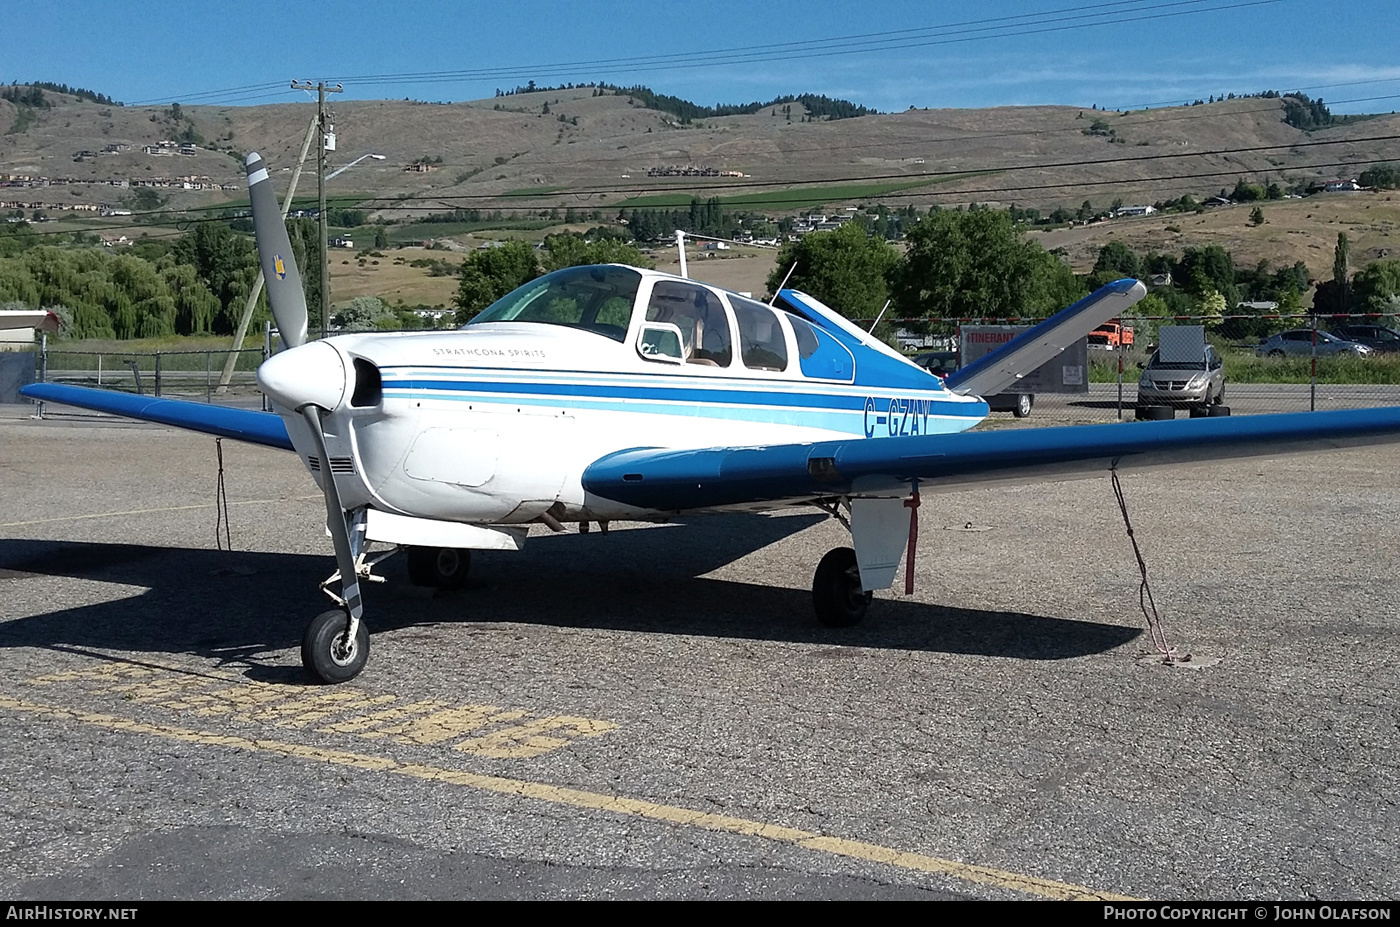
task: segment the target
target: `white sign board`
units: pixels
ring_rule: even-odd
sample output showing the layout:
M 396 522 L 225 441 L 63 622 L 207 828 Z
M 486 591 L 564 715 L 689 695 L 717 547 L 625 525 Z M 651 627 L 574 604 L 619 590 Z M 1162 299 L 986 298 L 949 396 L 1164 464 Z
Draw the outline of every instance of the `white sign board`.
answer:
M 1164 326 L 1159 329 L 1158 336 L 1159 341 L 1158 348 L 1159 361 L 1166 363 L 1184 362 L 1189 363 L 1200 363 L 1204 357 L 1206 342 L 1203 326 Z
M 1060 354 L 1025 376 L 1005 392 L 1054 393 L 1079 393 L 1088 391 L 1088 361 L 1087 340 L 1082 338 L 1067 347 Z M 965 367 L 982 357 L 1002 347 L 1032 326 L 991 325 L 979 326 L 965 325 L 960 328 L 960 366 Z

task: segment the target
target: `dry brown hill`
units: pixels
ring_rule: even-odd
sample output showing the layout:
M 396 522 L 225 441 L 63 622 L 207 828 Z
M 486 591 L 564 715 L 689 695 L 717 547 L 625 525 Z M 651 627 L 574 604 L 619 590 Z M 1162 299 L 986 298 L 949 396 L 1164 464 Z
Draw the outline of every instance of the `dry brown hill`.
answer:
M 829 208 L 873 199 L 895 204 L 1015 203 L 1045 210 L 1082 203 L 1150 202 L 1189 193 L 1200 197 L 1244 179 L 1283 183 L 1358 173 L 1334 164 L 1400 157 L 1395 142 L 1345 141 L 1400 134 L 1400 116 L 1387 116 L 1308 134 L 1284 124 L 1279 100 L 1244 99 L 1192 107 L 1116 113 L 1064 107 L 922 110 L 825 122 L 804 123 L 799 105 L 789 123 L 779 108 L 757 114 L 701 120 L 689 126 L 620 95 L 594 96 L 584 87 L 453 104 L 388 101 L 332 102 L 338 144 L 333 166 L 374 151 L 388 160 L 365 162 L 334 182 L 336 191 L 405 199 L 404 205 L 497 207 L 514 202 L 495 198 L 525 188 L 546 194 L 530 205 L 588 208 L 611 206 L 638 194 L 666 188 L 708 196 L 779 190 L 803 182 L 931 183 L 923 188 L 861 196 L 857 191 L 833 192 Z M 48 188 L 62 202 L 112 202 L 118 197 L 105 181 L 205 176 L 218 183 L 241 185 L 242 154 L 257 149 L 277 168 L 290 168 L 315 105 L 309 103 L 240 107 L 183 107 L 181 121 L 172 120 L 169 107 L 108 107 L 47 91 L 52 108 L 37 111 L 25 130 L 0 136 L 0 173 L 82 181 Z M 745 178 L 648 179 L 648 168 L 689 164 L 742 172 Z M 205 142 L 192 156 L 143 154 L 140 147 L 176 137 L 191 126 Z M 236 199 L 238 192 L 170 191 L 173 206 Z M 951 183 L 932 183 L 949 171 L 997 171 Z M 0 100 L 0 126 L 15 126 L 19 108 Z M 435 162 L 429 174 L 404 170 L 419 158 Z M 100 153 L 113 143 L 132 146 L 115 154 Z M 1299 146 L 1241 153 L 1262 146 Z

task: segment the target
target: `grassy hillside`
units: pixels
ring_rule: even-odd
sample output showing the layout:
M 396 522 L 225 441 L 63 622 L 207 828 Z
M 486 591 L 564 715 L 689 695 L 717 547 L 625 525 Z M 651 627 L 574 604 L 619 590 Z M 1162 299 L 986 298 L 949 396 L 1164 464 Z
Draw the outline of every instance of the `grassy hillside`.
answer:
M 339 150 L 330 157 L 333 167 L 373 151 L 387 160 L 364 162 L 331 183 L 330 192 L 373 191 L 384 215 L 399 218 L 459 206 L 476 208 L 607 207 L 663 192 L 766 201 L 792 183 L 821 183 L 822 194 L 792 199 L 791 209 L 828 197 L 832 206 L 873 196 L 921 206 L 975 201 L 1019 204 L 1044 210 L 1113 201 L 1146 202 L 1233 186 L 1237 178 L 1284 181 L 1340 175 L 1336 162 L 1394 157 L 1391 143 L 1346 141 L 1396 133 L 1400 118 L 1392 115 L 1306 134 L 1285 124 L 1279 100 L 1247 99 L 1190 107 L 1118 113 L 1049 106 L 966 110 L 916 110 L 823 122 L 787 121 L 780 107 L 758 113 L 697 120 L 684 125 L 672 114 L 645 109 L 634 99 L 580 88 L 454 104 L 383 101 L 336 102 L 334 116 Z M 65 202 L 115 202 L 131 192 L 91 183 L 195 175 L 220 183 L 242 184 L 242 154 L 259 150 L 285 184 L 314 107 L 308 103 L 241 107 L 182 107 L 176 120 L 170 107 L 117 107 L 49 92 L 50 108 L 34 111 L 22 131 L 0 135 L 0 173 L 81 179 L 82 184 L 45 188 L 44 197 Z M 241 199 L 240 191 L 158 190 L 174 206 L 204 205 Z M 140 147 L 191 133 L 205 144 L 189 157 L 144 155 Z M 741 172 L 745 177 L 651 178 L 648 169 L 689 165 Z M 22 107 L 0 100 L 0 127 L 14 127 Z M 1196 156 L 1207 151 L 1284 145 L 1268 151 Z M 933 185 L 952 171 L 977 175 Z M 1288 147 L 1336 139 L 1348 143 L 1322 147 Z M 423 160 L 434 168 L 424 174 L 404 169 Z M 100 153 L 113 143 L 131 147 L 115 153 Z M 315 191 L 310 175 L 302 192 Z
M 389 243 L 451 237 L 464 243 L 507 225 L 529 229 L 535 238 L 562 220 L 541 218 L 539 212 L 574 210 L 610 219 L 621 206 L 683 206 L 692 196 L 717 197 L 724 207 L 778 215 L 872 203 L 925 208 L 973 203 L 1052 210 L 1153 202 L 1189 194 L 1202 199 L 1241 180 L 1288 184 L 1357 173 L 1364 162 L 1398 159 L 1392 142 L 1364 140 L 1400 133 L 1400 116 L 1390 115 L 1307 133 L 1285 124 L 1280 100 L 1241 99 L 1198 106 L 1118 113 L 1059 106 L 910 111 L 804 123 L 801 104 L 745 114 L 683 121 L 623 93 L 598 96 L 585 86 L 446 105 L 401 101 L 332 101 L 339 150 L 330 157 L 333 169 L 371 151 L 386 157 L 361 163 L 328 185 L 332 202 L 366 209 L 372 220 L 389 221 Z M 269 160 L 276 183 L 285 187 L 314 106 L 304 103 L 243 107 L 121 107 L 45 90 L 49 107 L 35 110 L 0 99 L 0 175 L 27 175 L 76 181 L 42 187 L 0 188 L 0 200 L 131 206 L 137 181 L 190 176 L 232 186 L 227 191 L 155 187 L 162 209 L 242 207 L 243 153 L 257 149 Z M 1350 236 L 1353 268 L 1400 251 L 1400 200 L 1382 193 L 1322 196 L 1264 203 L 1265 224 L 1251 227 L 1247 205 L 1034 233 L 1047 248 L 1062 248 L 1078 271 L 1088 270 L 1100 245 L 1118 238 L 1142 253 L 1221 243 L 1243 267 L 1266 259 L 1276 267 L 1303 260 L 1315 276 L 1328 277 L 1337 232 Z M 419 269 L 337 258 L 335 301 L 365 292 L 435 305 L 451 295 L 449 282 Z M 175 216 L 153 225 L 58 209 L 41 229 L 81 227 L 109 234 L 174 234 Z M 179 137 L 203 139 L 191 155 L 152 156 L 140 148 Z M 649 177 L 648 170 L 675 166 L 714 168 L 743 176 Z M 480 209 L 478 222 L 405 224 L 425 214 Z M 762 259 L 721 264 L 747 290 Z M 298 206 L 315 196 L 314 173 L 306 173 L 299 191 Z M 405 170 L 418 162 L 433 168 L 425 172 Z

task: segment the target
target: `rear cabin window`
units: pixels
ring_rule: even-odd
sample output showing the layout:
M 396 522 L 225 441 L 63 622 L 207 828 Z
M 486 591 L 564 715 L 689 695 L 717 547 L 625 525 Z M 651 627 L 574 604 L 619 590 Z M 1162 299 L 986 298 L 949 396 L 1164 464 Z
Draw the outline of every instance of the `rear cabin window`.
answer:
M 740 353 L 744 365 L 751 369 L 774 371 L 785 371 L 788 364 L 788 356 L 786 338 L 776 312 L 764 304 L 738 296 L 731 296 L 739 332 Z
M 787 319 L 793 330 L 798 350 L 800 367 L 803 375 L 807 377 L 848 381 L 853 378 L 854 364 L 852 354 L 827 333 L 816 328 L 801 318 L 788 314 Z
M 562 269 L 524 284 L 493 303 L 474 318 L 469 325 L 497 322 L 530 322 L 557 325 L 590 331 L 620 342 L 625 341 L 632 310 L 642 278 L 637 271 L 619 266 L 588 266 Z
M 683 358 L 686 363 L 711 367 L 728 367 L 732 359 L 732 341 L 728 315 L 718 295 L 703 287 L 676 281 L 661 280 L 654 285 L 648 304 L 646 321 L 674 324 L 681 331 Z

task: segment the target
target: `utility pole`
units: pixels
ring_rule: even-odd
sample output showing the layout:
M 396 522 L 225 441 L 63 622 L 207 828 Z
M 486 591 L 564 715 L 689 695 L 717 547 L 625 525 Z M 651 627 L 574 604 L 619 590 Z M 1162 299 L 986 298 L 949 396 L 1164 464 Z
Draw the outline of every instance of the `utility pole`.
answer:
M 318 154 L 318 215 L 321 255 L 321 288 L 321 335 L 324 339 L 328 333 L 328 320 L 330 309 L 329 264 L 328 245 L 328 225 L 325 189 L 326 169 L 326 157 L 328 136 L 325 115 L 325 95 L 329 92 L 343 92 L 342 85 L 329 86 L 323 80 L 315 83 L 292 81 L 291 89 L 308 91 L 314 89 L 318 92 L 318 123 L 320 127 L 321 139 Z

